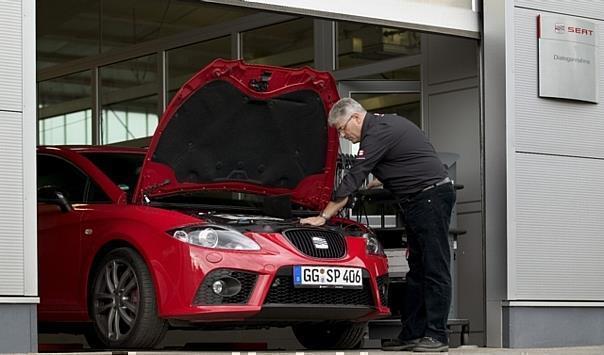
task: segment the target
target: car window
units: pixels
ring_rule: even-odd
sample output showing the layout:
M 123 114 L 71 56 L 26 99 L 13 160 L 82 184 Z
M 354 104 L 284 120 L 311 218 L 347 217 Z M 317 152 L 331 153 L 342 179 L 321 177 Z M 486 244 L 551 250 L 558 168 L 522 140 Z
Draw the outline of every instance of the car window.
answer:
M 74 166 L 68 162 L 59 158 L 46 155 L 39 155 L 37 162 L 37 188 L 50 186 L 55 187 L 65 195 L 69 202 L 73 203 L 84 202 L 84 195 L 88 177 Z
M 69 162 L 61 158 L 42 154 L 37 156 L 37 188 L 52 186 L 62 192 L 70 203 L 82 203 L 86 202 L 99 203 L 104 203 L 111 202 L 111 199 L 103 192 L 101 188 L 79 169 Z
M 101 188 L 90 179 L 89 180 L 88 191 L 86 197 L 87 204 L 88 203 L 108 203 L 112 202 L 111 200 Z
M 144 154 L 130 153 L 100 152 L 83 153 L 83 155 L 91 161 L 101 170 L 121 189 L 127 193 L 130 198 L 136 186 L 145 155 Z

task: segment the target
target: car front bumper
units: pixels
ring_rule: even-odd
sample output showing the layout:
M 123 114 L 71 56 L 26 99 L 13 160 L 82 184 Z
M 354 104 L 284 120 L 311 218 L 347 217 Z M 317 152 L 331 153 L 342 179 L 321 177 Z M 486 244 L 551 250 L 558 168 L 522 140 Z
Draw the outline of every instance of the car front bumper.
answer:
M 177 248 L 168 248 L 172 253 L 163 253 L 164 260 L 152 264 L 157 286 L 159 313 L 162 318 L 195 322 L 221 322 L 240 321 L 261 322 L 341 320 L 361 321 L 389 316 L 387 305 L 387 263 L 385 258 L 371 255 L 364 255 L 365 243 L 362 238 L 348 238 L 348 253 L 341 259 L 323 259 L 311 258 L 285 246 L 281 247 L 272 243 L 263 243 L 261 252 L 254 252 L 210 250 L 175 241 Z M 298 288 L 293 286 L 293 265 L 312 265 L 363 268 L 363 289 L 324 288 Z M 225 277 L 239 279 L 241 286 L 240 292 L 233 297 L 220 297 L 212 292 L 212 281 Z

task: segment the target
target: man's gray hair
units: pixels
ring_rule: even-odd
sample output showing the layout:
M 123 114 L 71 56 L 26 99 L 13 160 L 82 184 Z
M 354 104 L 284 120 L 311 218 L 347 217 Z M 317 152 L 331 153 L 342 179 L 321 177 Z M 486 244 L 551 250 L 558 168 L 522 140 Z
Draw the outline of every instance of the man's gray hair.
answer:
M 349 118 L 352 114 L 356 112 L 364 114 L 367 112 L 362 106 L 362 105 L 355 100 L 351 98 L 342 98 L 333 105 L 329 113 L 328 118 L 328 126 L 334 126 L 340 121 Z

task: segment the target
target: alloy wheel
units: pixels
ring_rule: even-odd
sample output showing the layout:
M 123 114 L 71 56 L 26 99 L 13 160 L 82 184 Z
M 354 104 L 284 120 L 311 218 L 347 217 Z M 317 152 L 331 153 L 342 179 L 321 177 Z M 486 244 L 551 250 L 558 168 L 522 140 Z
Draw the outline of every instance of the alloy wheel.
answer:
M 105 264 L 102 270 L 97 276 L 94 289 L 93 300 L 93 305 L 94 319 L 99 329 L 111 341 L 118 341 L 127 336 L 134 326 L 139 312 L 140 294 L 139 290 L 140 288 L 137 276 L 132 266 L 123 260 L 117 259 L 112 259 Z

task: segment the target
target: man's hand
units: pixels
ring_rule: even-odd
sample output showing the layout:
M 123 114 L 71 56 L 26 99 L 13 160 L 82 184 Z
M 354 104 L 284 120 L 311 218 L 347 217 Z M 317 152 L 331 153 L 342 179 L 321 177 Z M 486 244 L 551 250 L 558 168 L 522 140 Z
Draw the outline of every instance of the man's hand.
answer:
M 348 200 L 348 197 L 345 197 L 335 202 L 331 200 L 319 215 L 319 216 L 304 218 L 300 219 L 300 224 L 306 224 L 314 226 L 320 226 L 324 225 L 327 221 L 329 219 L 336 215 L 346 204 Z
M 303 224 L 308 224 L 314 226 L 321 226 L 325 224 L 326 223 L 326 219 L 320 216 L 316 216 L 312 217 L 309 217 L 300 219 L 300 223 Z

